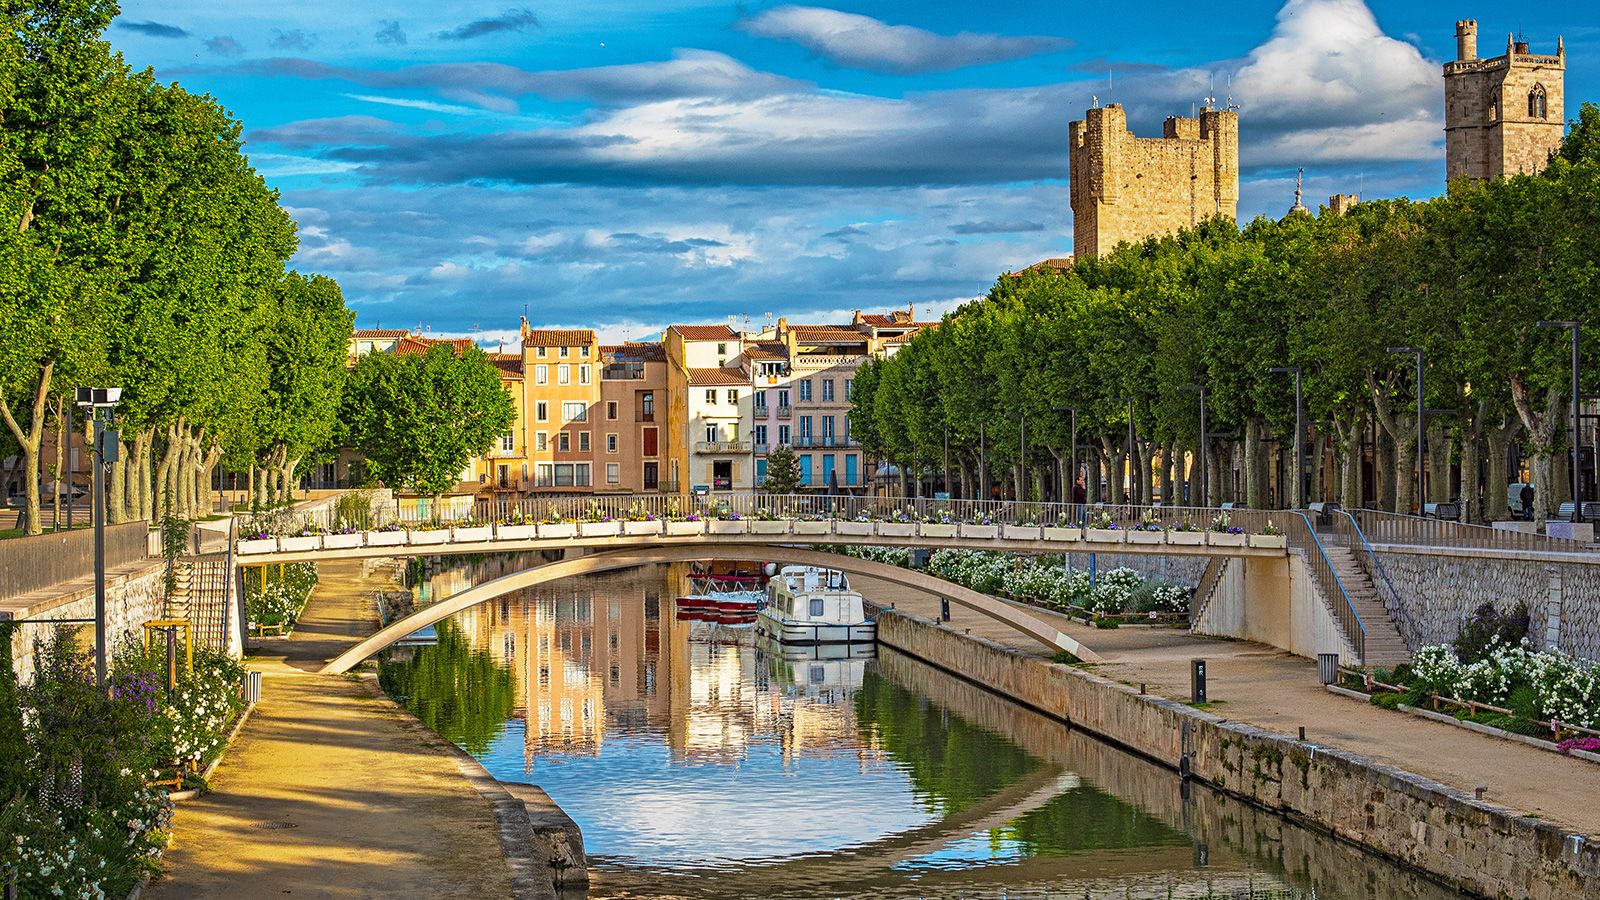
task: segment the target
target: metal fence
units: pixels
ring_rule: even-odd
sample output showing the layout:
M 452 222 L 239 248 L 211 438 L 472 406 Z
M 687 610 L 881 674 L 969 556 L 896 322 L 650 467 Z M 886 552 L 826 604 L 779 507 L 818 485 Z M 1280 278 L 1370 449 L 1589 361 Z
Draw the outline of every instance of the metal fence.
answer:
M 1396 514 L 1381 511 L 1361 509 L 1348 511 L 1371 544 L 1521 551 L 1580 552 L 1591 549 L 1584 543 L 1539 534 L 1460 523 L 1455 521 Z
M 1380 558 L 1374 553 L 1366 535 L 1350 512 L 1337 508 L 1328 514 L 1326 527 L 1321 532 L 1322 539 L 1329 544 L 1347 549 L 1357 565 L 1369 578 L 1406 645 L 1413 650 L 1420 646 L 1419 632 Z
M 69 531 L 0 540 L 0 599 L 7 599 L 50 587 L 75 578 L 91 575 L 94 570 L 94 532 L 91 527 Z M 105 527 L 106 567 L 111 569 L 148 558 L 149 523 L 138 521 Z
M 1315 529 L 1306 514 L 1291 511 L 1285 517 L 1285 532 L 1289 538 L 1290 546 L 1304 549 L 1312 576 L 1333 607 L 1333 612 L 1358 658 L 1365 659 L 1366 626 L 1355 609 L 1343 584 L 1327 556 L 1322 537 Z

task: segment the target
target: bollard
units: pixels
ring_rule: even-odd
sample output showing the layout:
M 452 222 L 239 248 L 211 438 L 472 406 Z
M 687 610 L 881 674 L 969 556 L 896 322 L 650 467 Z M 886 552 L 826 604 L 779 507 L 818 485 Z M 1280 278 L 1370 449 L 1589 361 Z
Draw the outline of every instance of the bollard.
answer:
M 1206 663 L 1204 659 L 1197 658 L 1191 660 L 1191 684 L 1192 704 L 1203 704 L 1207 702 L 1206 672 Z
M 1338 683 L 1339 654 L 1335 653 L 1317 653 L 1318 676 L 1320 683 L 1326 685 Z
M 940 597 L 940 617 L 942 622 L 949 622 L 951 618 L 949 598 Z
M 1299 726 L 1298 731 L 1298 737 L 1299 741 L 1304 742 L 1306 739 L 1306 730 L 1304 726 Z

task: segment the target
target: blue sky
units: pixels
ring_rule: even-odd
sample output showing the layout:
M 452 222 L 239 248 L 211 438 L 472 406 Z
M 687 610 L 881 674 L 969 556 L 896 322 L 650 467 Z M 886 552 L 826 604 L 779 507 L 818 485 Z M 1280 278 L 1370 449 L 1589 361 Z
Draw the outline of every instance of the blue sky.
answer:
M 1436 0 L 1323 0 L 1106 3 L 871 2 L 825 5 L 620 0 L 455 2 L 219 3 L 214 0 L 128 0 L 108 36 L 133 64 L 216 97 L 245 123 L 249 155 L 301 224 L 297 267 L 337 277 L 362 327 L 416 327 L 495 340 L 514 331 L 524 308 L 535 324 L 600 327 L 605 338 L 641 337 L 671 322 L 788 315 L 793 320 L 837 318 L 843 311 L 915 305 L 921 316 L 983 293 L 998 273 L 1071 251 L 1065 128 L 1096 98 L 1125 104 L 1135 133 L 1154 137 L 1164 116 L 1189 113 L 1208 96 L 1241 107 L 1241 217 L 1282 213 L 1292 203 L 1295 168 L 1305 166 L 1308 200 L 1339 192 L 1426 197 L 1443 190 L 1441 63 L 1454 56 L 1454 20 L 1477 16 L 1482 55 L 1496 55 L 1513 29 L 1547 54 L 1566 36 L 1568 117 L 1583 99 L 1600 100 L 1600 18 L 1576 2 L 1475 9 Z

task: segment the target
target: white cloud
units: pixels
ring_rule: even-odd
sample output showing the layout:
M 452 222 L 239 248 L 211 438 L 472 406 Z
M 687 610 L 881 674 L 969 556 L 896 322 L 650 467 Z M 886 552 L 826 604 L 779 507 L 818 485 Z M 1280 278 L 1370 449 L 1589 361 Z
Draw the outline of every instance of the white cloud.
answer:
M 1063 49 L 1072 43 L 1060 37 L 1018 36 L 964 32 L 953 35 L 943 35 L 911 26 L 891 25 L 872 17 L 819 7 L 788 5 L 773 8 L 741 22 L 738 27 L 755 35 L 792 41 L 838 64 L 873 71 L 906 74 L 939 71 L 1015 59 Z
M 465 106 L 406 98 L 398 98 L 347 93 L 345 97 L 363 102 L 454 115 L 480 115 L 481 110 Z

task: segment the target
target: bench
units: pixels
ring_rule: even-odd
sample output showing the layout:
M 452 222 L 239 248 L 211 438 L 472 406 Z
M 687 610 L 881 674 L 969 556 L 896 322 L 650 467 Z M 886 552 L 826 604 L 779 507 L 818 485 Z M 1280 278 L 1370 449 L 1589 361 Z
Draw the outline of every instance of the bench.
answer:
M 1424 503 L 1422 513 L 1424 517 L 1446 520 L 1460 520 L 1460 504 L 1456 502 L 1440 502 L 1438 503 Z
M 1220 504 L 1220 509 L 1225 510 L 1248 509 L 1247 503 L 1241 502 L 1229 501 Z
M 1587 520 L 1593 521 L 1600 520 L 1600 501 L 1585 501 L 1583 505 L 1584 515 Z M 1574 508 L 1574 502 L 1569 501 L 1561 504 L 1558 509 L 1557 518 L 1570 519 Z
M 1308 511 L 1314 514 L 1316 518 L 1316 523 L 1320 526 L 1328 526 L 1332 524 L 1334 514 L 1342 508 L 1338 502 L 1324 501 L 1326 502 L 1314 502 L 1308 505 Z

